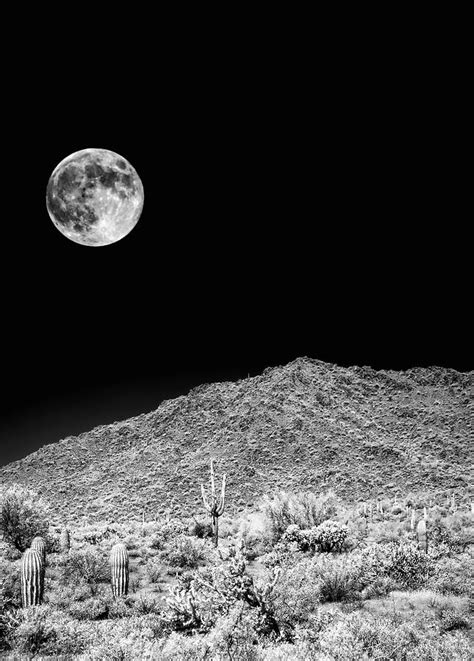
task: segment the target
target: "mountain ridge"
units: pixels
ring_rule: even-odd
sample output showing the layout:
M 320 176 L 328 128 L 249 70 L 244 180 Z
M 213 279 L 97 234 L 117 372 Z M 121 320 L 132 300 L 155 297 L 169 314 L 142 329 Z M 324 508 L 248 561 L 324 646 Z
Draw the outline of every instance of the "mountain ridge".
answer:
M 470 395 L 474 373 L 439 367 L 414 367 L 404 371 L 376 370 L 367 366 L 342 367 L 304 356 L 282 366 L 266 368 L 261 374 L 243 380 L 199 385 L 180 397 L 163 401 L 157 409 L 48 444 L 24 458 L 0 468 L 1 484 L 21 482 L 34 488 L 55 504 L 58 519 L 122 519 L 141 516 L 154 517 L 170 511 L 180 516 L 201 513 L 199 487 L 207 477 L 209 458 L 215 457 L 218 474 L 228 473 L 228 512 L 241 511 L 253 506 L 262 495 L 277 489 L 295 490 L 332 488 L 343 497 L 351 501 L 407 493 L 426 493 L 434 497 L 448 491 L 467 498 L 472 494 L 473 471 L 468 459 L 472 450 L 472 399 Z

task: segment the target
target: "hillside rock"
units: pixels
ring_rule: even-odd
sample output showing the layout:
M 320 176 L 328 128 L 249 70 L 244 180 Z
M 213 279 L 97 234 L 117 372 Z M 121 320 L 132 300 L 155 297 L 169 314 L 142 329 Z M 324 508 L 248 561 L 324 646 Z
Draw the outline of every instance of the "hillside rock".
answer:
M 440 494 L 448 491 L 470 499 L 473 485 L 472 386 L 474 373 L 461 373 L 445 368 L 414 368 L 404 372 L 378 371 L 366 366 L 345 368 L 303 357 L 284 366 L 266 369 L 262 375 L 235 382 L 215 383 L 194 388 L 188 395 L 164 402 L 154 411 L 47 445 L 25 458 L 0 468 L 0 484 L 18 482 L 30 485 L 53 503 L 57 520 L 99 519 L 120 520 L 146 515 L 150 519 L 170 511 L 180 516 L 202 513 L 199 483 L 208 479 L 209 457 L 215 457 L 217 476 L 226 471 L 228 478 L 228 511 L 242 510 L 255 504 L 259 497 L 276 489 L 317 491 L 332 488 L 345 499 L 354 500 L 418 493 Z

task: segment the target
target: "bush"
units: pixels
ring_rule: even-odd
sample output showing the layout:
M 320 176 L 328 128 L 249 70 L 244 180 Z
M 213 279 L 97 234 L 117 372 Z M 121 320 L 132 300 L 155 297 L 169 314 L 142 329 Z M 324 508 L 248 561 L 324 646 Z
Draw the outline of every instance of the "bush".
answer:
M 363 586 L 362 581 L 362 574 L 360 564 L 350 553 L 349 555 L 340 557 L 322 556 L 315 556 L 309 568 L 309 573 L 308 580 L 319 583 L 319 592 L 321 602 L 349 601 L 360 599 L 360 592 Z
M 108 605 L 105 599 L 96 597 L 92 597 L 84 601 L 73 603 L 69 608 L 69 612 L 71 616 L 78 620 L 98 620 L 107 618 L 108 614 Z
M 91 548 L 90 549 L 76 550 L 71 551 L 67 558 L 63 567 L 61 580 L 63 584 L 67 584 L 77 582 L 84 582 L 90 587 L 92 595 L 97 594 L 98 584 L 109 581 L 110 575 L 108 560 L 96 550 Z
M 150 582 L 155 583 L 159 582 L 163 569 L 161 560 L 155 557 L 149 559 L 146 564 L 146 571 Z
M 20 569 L 18 563 L 11 563 L 6 560 L 0 559 L 0 598 L 5 609 L 6 608 L 17 608 L 21 606 Z
M 281 538 L 282 542 L 286 544 L 295 544 L 300 551 L 325 552 L 340 552 L 344 549 L 348 532 L 347 526 L 336 521 L 326 520 L 318 526 L 301 530 L 295 523 L 289 526 Z
M 419 549 L 415 543 L 404 542 L 398 543 L 393 542 L 385 545 L 376 545 L 366 548 L 361 554 L 366 582 L 369 584 L 379 576 L 386 576 L 390 578 L 402 589 L 416 589 L 422 587 L 434 570 L 434 564 L 432 556 Z
M 467 554 L 452 558 L 440 558 L 435 565 L 434 574 L 434 579 L 431 585 L 432 589 L 436 590 L 444 594 L 450 593 L 456 595 L 470 595 L 474 594 L 474 578 L 472 570 L 472 558 Z
M 205 548 L 202 542 L 198 542 L 192 538 L 182 535 L 172 541 L 161 555 L 162 559 L 166 561 L 171 567 L 178 567 L 184 569 L 193 569 L 197 568 L 200 562 L 206 558 Z
M 309 570 L 311 560 L 303 559 L 293 567 L 285 567 L 282 571 L 274 589 L 274 596 L 272 604 L 280 630 L 285 639 L 293 640 L 293 632 L 296 626 L 306 624 L 311 616 L 318 608 L 321 596 L 319 582 L 311 580 Z
M 5 541 L 22 553 L 29 547 L 34 537 L 39 536 L 46 537 L 48 532 L 48 507 L 45 501 L 39 497 L 37 493 L 19 485 L 13 485 L 2 492 L 0 499 L 0 531 Z
M 326 520 L 314 529 L 313 538 L 319 551 L 324 552 L 341 552 L 344 548 L 348 532 L 347 526 L 338 522 L 330 520 Z
M 168 608 L 163 617 L 171 628 L 177 631 L 198 631 L 202 633 L 210 631 L 218 618 L 227 616 L 233 607 L 239 605 L 237 602 L 243 602 L 246 606 L 256 609 L 258 616 L 258 632 L 264 634 L 272 632 L 278 633 L 279 629 L 272 608 L 272 593 L 278 578 L 278 570 L 274 572 L 271 580 L 263 584 L 256 584 L 251 576 L 246 573 L 246 562 L 242 552 L 237 552 L 231 559 L 213 568 L 202 568 L 199 572 L 195 572 L 191 582 L 181 582 L 171 590 L 168 600 Z
M 51 625 L 47 622 L 45 610 L 40 607 L 33 607 L 20 612 L 21 620 L 13 635 L 13 639 L 14 649 L 20 653 L 36 655 L 45 651 L 46 648 L 54 643 L 56 639 L 56 633 Z
M 212 526 L 208 523 L 196 520 L 195 520 L 191 528 L 192 534 L 200 539 L 211 538 L 213 534 L 212 531 Z
M 272 500 L 267 498 L 264 503 L 263 512 L 265 519 L 267 534 L 273 542 L 279 541 L 289 526 L 294 525 L 301 529 L 306 529 L 318 526 L 325 521 L 334 517 L 337 513 L 340 506 L 340 502 L 332 491 L 323 495 L 317 496 L 311 492 L 303 492 L 295 494 L 289 494 L 285 492 L 281 492 L 275 495 Z

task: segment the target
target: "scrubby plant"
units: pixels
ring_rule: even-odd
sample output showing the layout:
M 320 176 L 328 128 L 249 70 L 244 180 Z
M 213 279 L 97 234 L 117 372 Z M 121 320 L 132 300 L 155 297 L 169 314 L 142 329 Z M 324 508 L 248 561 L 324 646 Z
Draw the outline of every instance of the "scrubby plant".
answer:
M 348 534 L 348 527 L 345 525 L 336 521 L 326 520 L 314 529 L 312 536 L 313 542 L 319 551 L 324 552 L 341 552 L 345 545 Z
M 167 545 L 165 550 L 160 555 L 161 559 L 172 567 L 184 569 L 196 569 L 202 561 L 206 558 L 206 552 L 204 544 L 200 541 L 188 536 L 182 535 L 175 539 Z
M 444 594 L 465 595 L 474 595 L 474 574 L 472 570 L 473 561 L 470 554 L 464 554 L 455 558 L 443 557 L 437 559 L 434 569 L 434 575 L 431 584 L 432 589 Z
M 78 620 L 84 620 L 93 621 L 107 618 L 108 614 L 108 605 L 106 599 L 97 596 L 95 597 L 91 597 L 83 601 L 73 602 L 69 607 L 68 611 L 71 616 Z
M 360 592 L 363 586 L 361 575 L 362 573 L 360 563 L 350 554 L 343 556 L 333 556 L 323 555 L 314 557 L 310 566 L 308 579 L 318 583 L 320 602 L 352 601 L 360 598 Z
M 370 546 L 362 551 L 359 557 L 363 567 L 366 585 L 370 583 L 378 576 L 388 576 L 402 589 L 415 589 L 423 586 L 427 579 L 434 573 L 434 560 L 431 556 L 418 548 L 416 544 L 407 542 Z
M 267 534 L 273 543 L 279 541 L 290 525 L 296 525 L 301 529 L 306 529 L 316 527 L 328 519 L 333 519 L 337 514 L 340 507 L 340 502 L 332 491 L 317 497 L 313 492 L 302 492 L 294 494 L 283 492 L 276 493 L 272 499 L 265 498 L 263 506 L 263 513 Z
M 88 585 L 92 595 L 96 594 L 100 584 L 108 581 L 110 573 L 106 557 L 94 548 L 86 548 L 81 550 L 77 549 L 71 550 L 70 554 L 66 557 L 61 570 L 61 582 L 66 585 L 73 583 L 84 583 Z
M 241 601 L 251 608 L 256 608 L 258 612 L 260 633 L 280 632 L 274 616 L 271 603 L 272 593 L 279 576 L 279 569 L 274 570 L 271 580 L 263 584 L 256 584 L 253 578 L 246 573 L 246 563 L 244 549 L 239 548 L 233 557 L 210 570 L 198 571 L 188 585 L 179 584 L 173 588 L 167 601 L 168 609 L 164 616 L 169 625 L 177 631 L 209 631 L 219 617 L 227 615 L 236 602 Z
M 191 531 L 193 535 L 201 539 L 209 538 L 213 536 L 212 526 L 211 524 L 196 520 L 195 520 L 191 528 Z
M 33 539 L 37 536 L 46 536 L 48 529 L 48 504 L 34 491 L 19 485 L 14 485 L 0 492 L 0 531 L 4 540 L 22 553 L 29 547 Z

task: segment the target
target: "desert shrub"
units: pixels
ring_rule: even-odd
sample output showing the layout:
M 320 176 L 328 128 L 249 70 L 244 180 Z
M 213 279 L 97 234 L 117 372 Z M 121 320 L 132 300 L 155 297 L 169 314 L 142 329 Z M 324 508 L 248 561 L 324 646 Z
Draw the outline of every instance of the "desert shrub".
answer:
M 168 608 L 164 615 L 165 620 L 173 630 L 191 632 L 195 631 L 208 632 L 214 625 L 217 619 L 223 616 L 227 616 L 232 608 L 242 602 L 249 607 L 256 608 L 259 622 L 258 627 L 259 633 L 266 634 L 279 631 L 272 609 L 272 593 L 278 578 L 278 570 L 275 570 L 271 579 L 264 583 L 257 583 L 246 573 L 246 562 L 243 552 L 239 551 L 227 561 L 211 568 L 207 567 L 195 572 L 190 584 L 183 585 L 181 582 L 171 590 L 170 596 L 167 600 Z
M 156 531 L 152 536 L 150 544 L 151 548 L 159 550 L 163 549 L 166 544 L 175 538 L 185 535 L 187 532 L 187 527 L 184 523 L 177 519 L 171 519 L 158 525 Z
M 248 559 L 252 560 L 274 549 L 275 544 L 271 544 L 266 531 L 266 520 L 261 513 L 254 513 L 241 519 L 238 525 L 238 536 L 243 542 L 245 546 Z
M 89 585 L 82 582 L 78 584 L 64 585 L 58 584 L 50 586 L 50 590 L 45 590 L 45 600 L 54 608 L 68 610 L 71 604 L 84 601 L 88 599 L 93 595 Z
M 452 601 L 448 599 L 444 599 L 434 603 L 436 616 L 438 618 L 440 626 L 442 632 L 449 632 L 457 630 L 469 629 L 470 625 L 467 610 L 461 609 Z
M 0 558 L 0 597 L 4 608 L 17 608 L 21 606 L 20 568 L 18 563 L 12 563 Z
M 474 527 L 472 517 L 468 514 L 460 513 L 455 515 L 447 517 L 438 517 L 430 521 L 428 531 L 430 544 L 437 546 L 445 545 L 450 553 L 464 553 L 470 546 L 474 545 Z
M 188 536 L 181 535 L 170 542 L 161 554 L 161 558 L 165 561 L 172 567 L 178 567 L 184 569 L 194 569 L 198 567 L 199 563 L 205 559 L 206 555 L 204 544 Z
M 48 507 L 45 501 L 35 492 L 19 485 L 14 485 L 1 492 L 0 498 L 0 531 L 4 540 L 19 551 L 24 552 L 30 545 L 35 536 L 41 536 L 46 537 L 48 532 Z
M 421 659 L 443 661 L 450 659 L 468 660 L 470 652 L 469 642 L 461 636 L 440 636 L 435 632 L 430 633 L 419 629 L 416 623 L 399 623 L 386 617 L 373 616 L 366 613 L 355 612 L 347 615 L 341 615 L 328 627 L 322 631 L 316 644 L 317 650 L 323 658 L 329 658 L 338 661 L 358 661 L 362 659 L 403 659 L 410 660 Z
M 438 559 L 435 566 L 433 580 L 431 584 L 432 589 L 436 590 L 444 594 L 449 593 L 457 595 L 474 595 L 474 575 L 472 569 L 472 558 L 469 554 L 464 554 L 455 558 L 449 558 L 447 557 Z
M 212 537 L 212 526 L 207 522 L 195 520 L 191 527 L 191 533 L 195 536 L 201 539 L 210 538 Z
M 13 633 L 13 646 L 16 651 L 25 654 L 37 655 L 40 653 L 45 652 L 48 647 L 54 645 L 56 638 L 56 633 L 52 625 L 47 619 L 47 610 L 43 607 L 32 607 L 19 612 L 20 621 L 18 626 Z
M 433 558 L 418 548 L 416 544 L 407 542 L 401 543 L 391 543 L 383 545 L 373 545 L 362 551 L 360 557 L 363 564 L 365 584 L 370 584 L 379 576 L 386 576 L 390 578 L 401 588 L 415 589 L 423 586 L 434 570 Z
M 147 561 L 146 566 L 146 572 L 150 582 L 155 583 L 159 582 L 161 576 L 163 572 L 163 567 L 162 563 L 160 559 L 156 557 L 152 557 Z
M 361 576 L 361 568 L 359 563 L 350 554 L 345 556 L 315 556 L 309 568 L 309 573 L 308 580 L 315 581 L 319 584 L 319 593 L 321 602 L 352 601 L 360 598 L 360 592 L 363 586 Z
M 316 527 L 310 530 L 309 540 L 312 547 L 321 552 L 341 552 L 345 545 L 348 533 L 348 528 L 343 524 L 336 521 L 326 520 Z
M 92 597 L 82 601 L 73 603 L 69 608 L 70 615 L 76 619 L 81 620 L 98 620 L 107 618 L 108 612 L 108 605 L 105 599 L 98 597 Z
M 140 615 L 153 613 L 159 615 L 162 609 L 157 599 L 152 596 L 148 595 L 140 595 L 138 599 L 136 599 L 133 606 L 135 611 Z
M 79 550 L 72 550 L 68 556 L 62 569 L 61 582 L 67 584 L 77 582 L 84 582 L 89 586 L 93 595 L 97 594 L 98 585 L 109 580 L 110 574 L 108 560 L 100 553 L 96 549 L 90 548 Z
M 123 532 L 121 527 L 117 524 L 97 523 L 86 526 L 76 533 L 77 540 L 81 543 L 92 546 L 99 546 L 106 542 L 110 542 L 114 540 L 120 532 Z
M 295 627 L 307 623 L 313 612 L 317 610 L 320 602 L 320 587 L 319 582 L 310 579 L 309 568 L 311 564 L 310 559 L 304 559 L 292 567 L 284 567 L 274 588 L 272 606 L 274 610 L 274 614 L 279 626 L 280 632 L 285 639 L 292 640 Z
M 265 519 L 266 532 L 272 542 L 278 541 L 283 535 L 290 525 L 296 525 L 302 529 L 306 529 L 318 526 L 324 521 L 335 517 L 340 507 L 340 502 L 332 491 L 319 496 L 311 492 L 302 492 L 294 494 L 283 492 L 277 493 L 272 499 L 266 498 L 263 507 L 263 515 Z

